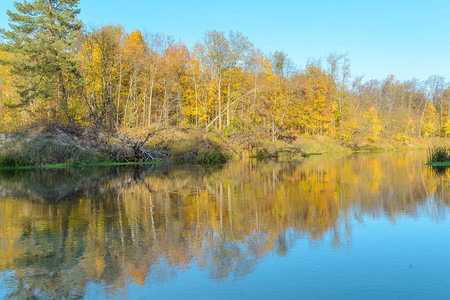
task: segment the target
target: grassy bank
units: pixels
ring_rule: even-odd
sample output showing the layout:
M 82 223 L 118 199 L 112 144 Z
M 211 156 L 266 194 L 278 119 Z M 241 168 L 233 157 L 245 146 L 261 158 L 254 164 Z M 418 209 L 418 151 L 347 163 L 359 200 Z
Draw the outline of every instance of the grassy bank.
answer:
M 0 167 L 5 168 L 11 168 L 37 166 L 62 165 L 89 164 L 103 162 L 107 162 L 109 158 L 102 146 L 96 143 L 89 146 L 88 142 L 93 143 L 96 139 L 89 135 L 85 136 L 81 142 L 74 131 L 66 130 L 67 128 L 55 126 L 45 126 L 41 128 L 33 128 L 17 134 L 13 135 L 9 141 L 0 148 Z
M 10 140 L 0 148 L 0 169 L 19 169 L 108 166 L 160 163 L 164 161 L 185 162 L 204 164 L 220 164 L 230 160 L 245 160 L 251 158 L 275 158 L 279 160 L 298 160 L 311 155 L 344 156 L 353 153 L 362 153 L 399 150 L 406 149 L 426 149 L 431 146 L 450 147 L 449 139 L 417 140 L 410 140 L 406 143 L 394 142 L 382 139 L 374 143 L 363 142 L 352 144 L 343 144 L 328 137 L 303 135 L 291 137 L 281 137 L 275 140 L 270 137 L 251 132 L 243 133 L 232 133 L 209 131 L 192 128 L 174 128 L 155 131 L 151 129 L 127 130 L 112 132 L 105 132 L 90 128 L 72 127 L 57 125 L 42 125 L 28 128 L 12 135 Z M 135 157 L 135 149 L 129 146 L 131 140 L 138 144 L 142 140 L 142 147 L 162 154 L 149 161 L 142 161 Z M 145 139 L 149 132 L 154 132 L 150 139 Z M 123 143 L 128 140 L 128 144 Z
M 149 145 L 166 145 L 172 154 L 172 158 L 180 158 L 193 151 L 197 153 L 204 153 L 215 151 L 222 153 L 227 158 L 236 160 L 248 158 L 271 157 L 275 157 L 275 154 L 284 154 L 287 156 L 304 157 L 313 154 L 319 154 L 327 156 L 343 156 L 354 153 L 368 153 L 389 151 L 410 150 L 425 150 L 430 147 L 445 146 L 450 147 L 450 139 L 441 138 L 423 139 L 413 139 L 397 141 L 393 141 L 381 138 L 375 142 L 362 141 L 358 141 L 350 143 L 343 143 L 326 136 L 308 135 L 303 135 L 288 137 L 281 137 L 273 141 L 271 137 L 251 132 L 245 133 L 228 133 L 213 131 L 205 132 L 200 130 L 190 128 L 188 129 L 172 129 L 160 131 L 149 143 Z
M 223 158 L 230 160 L 238 160 L 252 158 L 298 158 L 306 156 L 310 154 L 322 154 L 333 155 L 350 154 L 352 150 L 327 137 L 321 136 L 302 136 L 291 139 L 285 138 L 277 139 L 273 141 L 271 137 L 252 132 L 232 133 L 213 131 L 203 131 L 199 129 L 188 128 L 190 129 L 169 129 L 160 131 L 155 137 L 148 142 L 150 147 L 165 145 L 171 154 L 171 160 L 179 161 L 189 157 L 193 154 L 199 157 L 209 156 L 213 153 L 218 154 Z

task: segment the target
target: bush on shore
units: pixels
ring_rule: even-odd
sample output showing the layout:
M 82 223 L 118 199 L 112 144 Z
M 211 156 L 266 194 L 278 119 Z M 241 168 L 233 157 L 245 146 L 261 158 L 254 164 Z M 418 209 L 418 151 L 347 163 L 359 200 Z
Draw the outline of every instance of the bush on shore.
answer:
M 436 147 L 428 150 L 428 163 L 435 163 L 450 162 L 450 147 Z
M 219 151 L 215 150 L 215 151 L 199 153 L 196 159 L 196 162 L 200 164 L 222 164 L 226 162 L 227 161 L 227 157 Z

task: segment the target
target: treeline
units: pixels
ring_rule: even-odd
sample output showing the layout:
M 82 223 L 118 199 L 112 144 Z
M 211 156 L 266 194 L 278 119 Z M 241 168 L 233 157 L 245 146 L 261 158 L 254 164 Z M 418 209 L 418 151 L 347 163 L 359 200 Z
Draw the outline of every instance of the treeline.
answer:
M 83 27 L 77 16 L 77 1 L 38 0 L 31 3 L 16 4 L 17 13 L 8 12 L 12 26 L 11 31 L 4 31 L 1 58 L 3 63 L 0 72 L 1 123 L 5 125 L 30 123 L 40 119 L 54 119 L 109 128 L 154 127 L 198 127 L 226 132 L 256 132 L 276 140 L 301 134 L 326 135 L 346 143 L 359 139 L 365 139 L 372 142 L 384 138 L 407 142 L 412 138 L 441 136 L 446 137 L 450 132 L 450 85 L 443 77 L 433 76 L 425 81 L 399 81 L 392 75 L 381 81 L 375 80 L 365 81 L 351 75 L 349 55 L 333 53 L 321 60 L 309 61 L 303 69 L 296 67 L 285 52 L 277 51 L 268 55 L 259 50 L 242 33 L 230 32 L 208 31 L 198 43 L 189 49 L 184 43 L 164 34 L 143 34 L 140 30 L 129 33 L 120 25 L 111 25 L 90 29 Z

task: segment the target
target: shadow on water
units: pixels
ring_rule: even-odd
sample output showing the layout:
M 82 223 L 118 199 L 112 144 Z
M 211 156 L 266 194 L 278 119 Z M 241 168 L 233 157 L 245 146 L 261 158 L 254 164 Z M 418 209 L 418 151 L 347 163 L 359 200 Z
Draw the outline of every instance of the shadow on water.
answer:
M 446 174 L 450 172 L 450 167 L 446 166 L 431 166 L 431 167 L 433 171 L 436 175 L 441 175 L 443 176 L 448 175 Z
M 139 166 L 134 166 L 102 167 L 47 169 L 17 170 L 8 170 L 0 171 L 0 197 L 8 197 L 25 198 L 30 201 L 36 201 L 46 203 L 55 203 L 65 201 L 72 201 L 87 198 L 98 197 L 112 189 L 125 188 L 140 181 L 150 172 L 158 172 L 163 173 L 168 171 L 168 165 L 157 165 Z
M 145 285 L 172 280 L 180 270 L 188 270 L 194 266 L 208 273 L 211 281 L 220 281 L 228 278 L 239 279 L 256 270 L 258 264 L 268 255 L 287 256 L 296 240 L 305 239 L 312 245 L 319 242 L 327 243 L 331 249 L 351 247 L 353 225 L 362 223 L 368 218 L 387 218 L 393 222 L 403 216 L 425 216 L 434 220 L 444 219 L 450 203 L 450 171 L 436 175 L 430 167 L 424 166 L 426 153 L 413 152 L 353 156 L 340 159 L 313 156 L 302 163 L 252 162 L 231 162 L 220 168 L 206 168 L 199 166 L 154 165 L 150 166 L 52 170 L 0 173 L 0 270 L 3 274 L 3 287 L 9 291 L 7 297 L 80 298 L 85 296 L 89 286 L 103 287 L 107 295 L 125 296 L 130 283 Z

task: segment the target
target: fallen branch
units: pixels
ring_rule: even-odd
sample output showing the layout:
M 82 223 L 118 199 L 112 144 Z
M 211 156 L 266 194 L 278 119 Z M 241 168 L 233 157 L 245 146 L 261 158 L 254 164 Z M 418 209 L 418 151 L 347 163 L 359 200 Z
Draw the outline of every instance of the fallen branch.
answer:
M 149 133 L 143 141 L 137 141 L 124 137 L 119 139 L 119 143 L 116 143 L 112 148 L 110 152 L 111 158 L 115 161 L 139 162 L 164 161 L 168 159 L 169 155 L 166 147 L 156 148 L 152 149 L 145 147 L 145 145 L 149 138 L 156 135 L 157 130 Z

